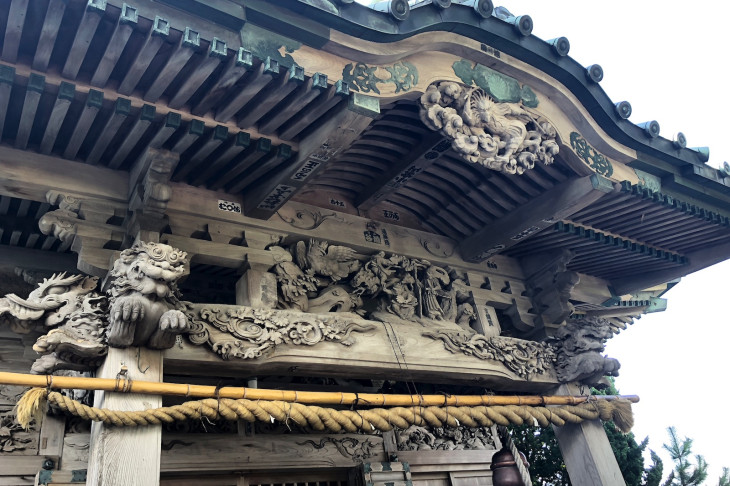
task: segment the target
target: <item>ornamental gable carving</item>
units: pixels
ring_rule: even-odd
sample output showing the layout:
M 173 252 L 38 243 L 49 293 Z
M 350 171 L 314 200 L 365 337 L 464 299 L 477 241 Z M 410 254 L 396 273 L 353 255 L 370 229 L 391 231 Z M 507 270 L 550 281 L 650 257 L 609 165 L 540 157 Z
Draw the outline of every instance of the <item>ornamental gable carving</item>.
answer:
M 420 115 L 423 122 L 433 130 L 438 131 L 450 140 L 453 150 L 467 161 L 510 174 L 521 174 L 526 170 L 532 169 L 536 162 L 551 164 L 559 149 L 556 140 L 557 132 L 550 122 L 526 107 L 523 103 L 498 102 L 481 88 L 468 87 L 454 82 L 441 82 L 430 85 L 420 99 L 421 106 Z

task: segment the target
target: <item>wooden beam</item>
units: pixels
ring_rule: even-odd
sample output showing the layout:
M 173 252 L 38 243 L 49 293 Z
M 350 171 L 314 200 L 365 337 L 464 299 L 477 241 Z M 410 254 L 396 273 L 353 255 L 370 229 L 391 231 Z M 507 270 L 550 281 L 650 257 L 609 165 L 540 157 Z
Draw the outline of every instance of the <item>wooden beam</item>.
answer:
M 33 69 L 46 72 L 49 62 L 60 28 L 66 6 L 66 0 L 50 0 L 48 6 L 41 31 L 38 41 L 32 65 Z
M 177 46 L 161 71 L 145 93 L 142 99 L 152 102 L 156 102 L 177 76 L 191 57 L 193 56 L 200 45 L 200 34 L 187 26 Z
M 172 151 L 182 154 L 186 150 L 201 136 L 203 135 L 205 128 L 204 122 L 194 119 L 189 123 L 187 132 L 178 140 L 175 143 L 172 148 Z
M 154 20 L 153 26 L 145 41 L 125 75 L 117 90 L 120 94 L 131 95 L 141 78 L 154 59 L 159 50 L 168 39 L 170 26 L 168 21 L 158 16 Z
M 136 8 L 130 6 L 125 3 L 122 7 L 120 17 L 116 25 L 114 32 L 98 65 L 89 84 L 102 88 L 105 86 L 123 51 L 131 35 L 134 31 L 138 22 L 138 13 Z
M 63 152 L 63 157 L 67 159 L 74 159 L 86 137 L 90 128 L 103 104 L 103 92 L 95 90 L 90 90 L 87 97 L 86 103 L 80 115 L 73 132 Z
M 13 85 L 15 77 L 15 69 L 16 68 L 4 65 L 0 65 L 0 138 L 1 140 L 3 131 Z
M 354 142 L 371 123 L 375 114 L 379 113 L 379 99 L 367 97 L 355 93 L 349 99 L 347 103 L 300 142 L 299 152 L 293 163 L 283 169 L 274 177 L 244 195 L 244 212 L 247 216 L 262 219 L 267 219 L 307 183 L 313 175 L 320 171 L 326 164 L 338 156 Z
M 176 109 L 181 108 L 207 79 L 227 56 L 227 47 L 225 42 L 215 37 L 210 43 L 209 51 L 206 57 L 193 71 L 187 78 L 174 96 L 168 104 L 171 108 Z
M 181 116 L 178 114 L 170 111 L 165 117 L 158 131 L 150 142 L 148 147 L 155 148 L 160 148 L 172 135 L 181 125 Z
M 127 176 L 125 172 L 90 166 L 49 156 L 7 147 L 3 147 L 0 159 L 0 195 L 42 202 L 46 202 L 46 193 L 50 190 L 114 202 L 127 203 Z
M 438 160 L 442 154 L 451 148 L 450 141 L 430 131 L 410 152 L 388 168 L 386 172 L 361 192 L 355 204 L 360 210 L 367 210 L 386 199 L 391 194 L 399 189 Z
M 279 67 L 278 62 L 267 57 L 247 78 L 245 85 L 228 103 L 223 106 L 215 113 L 214 118 L 217 122 L 223 123 L 227 122 L 272 80 L 279 72 Z
M 198 174 L 196 174 L 190 185 L 198 186 L 203 185 L 214 175 L 219 171 L 226 167 L 228 163 L 240 154 L 245 149 L 250 146 L 250 135 L 246 132 L 240 131 L 232 139 L 229 144 L 226 144 L 222 151 L 214 155 L 211 162 Z
M 75 32 L 75 36 L 70 51 L 66 57 L 66 61 L 62 72 L 63 76 L 69 79 L 74 80 L 77 76 L 98 26 L 106 10 L 106 0 L 88 0 L 84 14 L 81 23 Z
M 113 157 L 107 166 L 112 169 L 118 169 L 122 164 L 133 149 L 139 142 L 142 137 L 154 120 L 156 112 L 154 105 L 145 104 L 140 110 L 140 113 L 133 126 L 126 137 L 121 143 Z
M 349 89 L 348 85 L 340 80 L 333 85 L 329 87 L 326 93 L 318 98 L 309 105 L 307 109 L 296 114 L 280 128 L 279 137 L 284 140 L 290 140 L 311 124 L 318 119 L 324 114 L 341 102 L 343 98 L 349 97 Z
M 571 482 L 583 486 L 625 486 L 625 482 L 602 424 L 598 419 L 577 424 L 566 423 L 563 427 L 553 427 Z M 580 392 L 575 385 L 561 385 L 557 394 L 571 394 Z
M 268 172 L 274 170 L 278 167 L 292 155 L 291 146 L 284 144 L 278 146 L 271 156 L 261 163 L 251 168 L 251 170 L 240 178 L 235 180 L 229 185 L 226 185 L 228 192 L 235 194 L 241 192 L 262 177 Z
M 45 87 L 45 77 L 37 74 L 32 74 L 28 80 L 25 97 L 15 142 L 15 147 L 21 149 L 25 149 L 27 145 L 33 125 L 40 100 Z
M 207 136 L 205 141 L 194 153 L 190 154 L 189 158 L 180 169 L 176 175 L 176 181 L 184 180 L 186 176 L 200 168 L 203 163 L 210 155 L 216 149 L 228 139 L 228 128 L 222 125 L 216 125 Z
M 684 255 L 690 264 L 672 268 L 647 272 L 629 277 L 615 279 L 611 281 L 615 295 L 624 295 L 649 288 L 684 276 L 723 261 L 730 257 L 730 242 L 726 242 L 721 244 L 696 251 Z
M 2 51 L 2 60 L 13 63 L 16 62 L 24 25 L 28 8 L 29 0 L 18 0 L 10 3 Z
M 253 58 L 252 53 L 241 47 L 238 51 L 237 55 L 231 59 L 221 75 L 205 96 L 198 103 L 191 111 L 193 115 L 201 116 L 206 114 L 214 104 L 220 100 L 230 88 L 234 86 L 244 74 L 252 69 L 253 65 Z
M 154 425 L 143 427 L 119 427 L 107 426 L 100 422 L 93 422 L 90 437 L 89 460 L 87 474 L 87 484 L 91 486 L 119 485 L 142 486 L 158 484 L 160 473 L 161 425 Z M 133 380 L 163 380 L 162 351 L 131 347 L 123 349 L 110 347 L 104 362 L 96 372 L 98 377 L 113 378 L 118 376 L 123 365 L 126 370 L 126 378 Z M 140 395 L 97 391 L 95 395 L 94 406 L 114 410 L 143 410 L 162 406 L 162 396 Z
M 44 132 L 39 151 L 43 154 L 50 154 L 56 142 L 58 134 L 68 112 L 69 108 L 75 97 L 76 92 L 74 84 L 63 82 L 59 86 L 58 94 L 50 115 L 49 119 Z
M 270 84 L 260 93 L 256 103 L 251 106 L 242 116 L 237 119 L 237 125 L 241 128 L 246 128 L 254 126 L 260 118 L 267 114 L 302 83 L 304 82 L 304 71 L 302 67 L 293 64 L 286 74 L 278 77 L 274 82 Z
M 298 88 L 295 99 L 285 107 L 277 112 L 266 116 L 259 124 L 258 129 L 260 133 L 267 134 L 272 133 L 293 116 L 298 113 L 313 100 L 318 97 L 323 89 L 327 88 L 327 76 L 320 73 L 315 73 L 312 77 L 308 79 Z
M 117 98 L 113 108 L 112 114 L 105 124 L 100 134 L 95 141 L 93 146 L 89 154 L 86 158 L 86 163 L 94 165 L 98 164 L 102 156 L 117 133 L 120 127 L 130 113 L 131 105 L 130 100 L 123 98 Z
M 267 138 L 260 138 L 253 144 L 248 146 L 237 159 L 234 166 L 230 170 L 225 173 L 225 177 L 217 177 L 216 181 L 210 184 L 209 188 L 213 190 L 217 190 L 227 185 L 244 173 L 256 163 L 260 160 L 268 157 L 272 150 L 271 140 Z
M 571 179 L 559 184 L 499 219 L 464 239 L 459 246 L 459 250 L 464 260 L 477 262 L 485 260 L 492 255 L 512 246 L 533 234 L 553 225 L 555 221 L 565 218 L 589 205 L 606 194 L 615 191 L 612 182 L 597 174 L 586 177 Z
M 0 267 L 17 267 L 30 270 L 38 270 L 54 272 L 75 271 L 77 259 L 76 255 L 38 250 L 21 247 L 13 247 L 5 245 L 0 245 Z

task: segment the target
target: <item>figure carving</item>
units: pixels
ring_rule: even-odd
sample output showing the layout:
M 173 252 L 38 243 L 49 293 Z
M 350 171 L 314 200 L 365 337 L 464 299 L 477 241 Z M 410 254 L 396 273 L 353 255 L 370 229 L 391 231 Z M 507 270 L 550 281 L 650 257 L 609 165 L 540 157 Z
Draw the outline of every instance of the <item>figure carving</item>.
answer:
M 453 353 L 461 353 L 482 359 L 498 361 L 508 369 L 526 380 L 537 374 L 543 374 L 553 369 L 556 358 L 555 352 L 550 345 L 514 338 L 498 336 L 487 337 L 480 334 L 445 330 L 435 330 L 433 331 L 424 331 L 422 335 L 443 341 L 445 348 Z
M 344 279 L 351 273 L 360 268 L 360 263 L 357 259 L 357 254 L 353 249 L 342 246 L 330 245 L 329 242 L 310 239 L 308 245 L 301 241 L 296 244 L 296 254 L 297 262 L 302 269 L 311 273 L 328 277 L 334 282 Z
M 44 355 L 33 363 L 31 372 L 41 374 L 50 373 L 59 369 L 88 370 L 96 367 L 106 352 L 105 330 L 107 326 L 105 297 L 95 292 L 98 278 L 81 275 L 67 276 L 63 274 L 54 275 L 45 279 L 29 295 L 27 299 L 23 299 L 13 294 L 9 294 L 0 299 L 0 321 L 9 322 L 12 330 L 19 333 L 27 333 L 35 328 L 50 329 L 48 333 L 38 338 L 32 349 Z
M 176 281 L 189 273 L 186 258 L 186 253 L 164 244 L 139 242 L 129 249 L 123 251 L 110 274 L 112 285 L 109 292 L 110 322 L 108 341 L 110 345 L 116 347 L 139 346 L 145 345 L 154 349 L 166 349 L 173 346 L 176 335 L 188 331 L 188 323 L 185 314 L 177 309 L 181 307 Z
M 365 332 L 375 329 L 375 325 L 362 322 L 355 322 L 334 316 L 330 317 L 320 315 L 295 313 L 277 310 L 264 310 L 241 306 L 211 306 L 186 303 L 185 311 L 190 324 L 189 339 L 195 345 L 207 344 L 224 359 L 236 358 L 243 359 L 254 359 L 262 356 L 264 352 L 274 349 L 278 345 L 284 344 L 312 346 L 325 341 L 337 342 L 346 346 L 352 345 L 356 340 L 351 334 L 355 332 Z
M 606 357 L 600 354 L 604 351 L 606 341 L 613 336 L 610 323 L 607 319 L 599 317 L 587 317 L 579 319 L 570 319 L 565 326 L 559 328 L 553 339 L 557 357 L 556 368 L 558 379 L 562 382 L 578 381 L 588 385 L 596 383 L 602 376 L 617 376 L 621 364 L 615 359 Z
M 492 450 L 496 449 L 494 438 L 490 430 L 484 427 L 470 428 L 462 426 L 452 427 L 436 427 L 412 425 L 406 429 L 398 431 L 396 436 L 397 448 L 401 451 L 434 450 Z
M 454 82 L 442 82 L 430 85 L 420 99 L 421 104 L 420 117 L 428 127 L 441 133 L 451 139 L 453 150 L 470 162 L 479 164 L 491 169 L 511 174 L 519 174 L 534 167 L 536 160 L 549 165 L 559 150 L 556 140 L 557 133 L 554 127 L 544 118 L 530 111 L 519 103 L 497 102 L 481 88 L 466 87 Z

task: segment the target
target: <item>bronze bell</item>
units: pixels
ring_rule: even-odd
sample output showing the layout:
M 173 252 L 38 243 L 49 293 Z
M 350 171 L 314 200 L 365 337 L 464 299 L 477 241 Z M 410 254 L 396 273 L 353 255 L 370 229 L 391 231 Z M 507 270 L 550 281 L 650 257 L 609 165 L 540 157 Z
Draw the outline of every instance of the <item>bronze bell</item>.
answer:
M 492 481 L 494 486 L 525 486 L 513 455 L 507 447 L 504 447 L 493 456 L 490 468 L 493 472 Z

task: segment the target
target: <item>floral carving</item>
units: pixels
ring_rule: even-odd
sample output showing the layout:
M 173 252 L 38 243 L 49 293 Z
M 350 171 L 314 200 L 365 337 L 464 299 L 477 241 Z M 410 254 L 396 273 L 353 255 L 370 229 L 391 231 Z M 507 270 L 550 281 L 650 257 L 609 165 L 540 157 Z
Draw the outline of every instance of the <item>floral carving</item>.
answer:
M 10 453 L 18 451 L 23 451 L 27 449 L 33 449 L 37 448 L 37 433 L 26 431 L 15 419 L 15 413 L 11 411 L 0 412 L 0 453 Z
M 261 357 L 263 353 L 282 344 L 313 346 L 324 341 L 337 342 L 348 347 L 355 342 L 352 332 L 364 332 L 376 329 L 373 324 L 354 322 L 335 316 L 329 317 L 275 310 L 263 310 L 242 306 L 208 306 L 187 303 L 185 312 L 190 323 L 189 341 L 197 345 L 207 344 L 224 359 L 253 359 Z
M 510 174 L 520 174 L 532 168 L 537 161 L 550 165 L 559 149 L 556 140 L 557 133 L 554 127 L 544 118 L 530 111 L 521 103 L 498 102 L 481 88 L 466 87 L 454 82 L 442 82 L 430 85 L 421 98 L 421 119 L 428 127 L 441 133 L 451 140 L 453 150 L 459 154 L 467 161 Z
M 588 144 L 586 140 L 577 132 L 571 132 L 570 137 L 571 147 L 575 150 L 576 154 L 580 157 L 597 173 L 609 177 L 613 174 L 613 167 L 611 161 Z
M 457 331 L 444 330 L 424 331 L 422 335 L 443 341 L 445 348 L 453 353 L 462 353 L 482 359 L 498 361 L 511 371 L 523 378 L 528 379 L 534 375 L 543 374 L 553 369 L 556 358 L 555 352 L 551 346 L 531 341 L 499 336 L 488 337 L 474 333 L 470 334 Z

